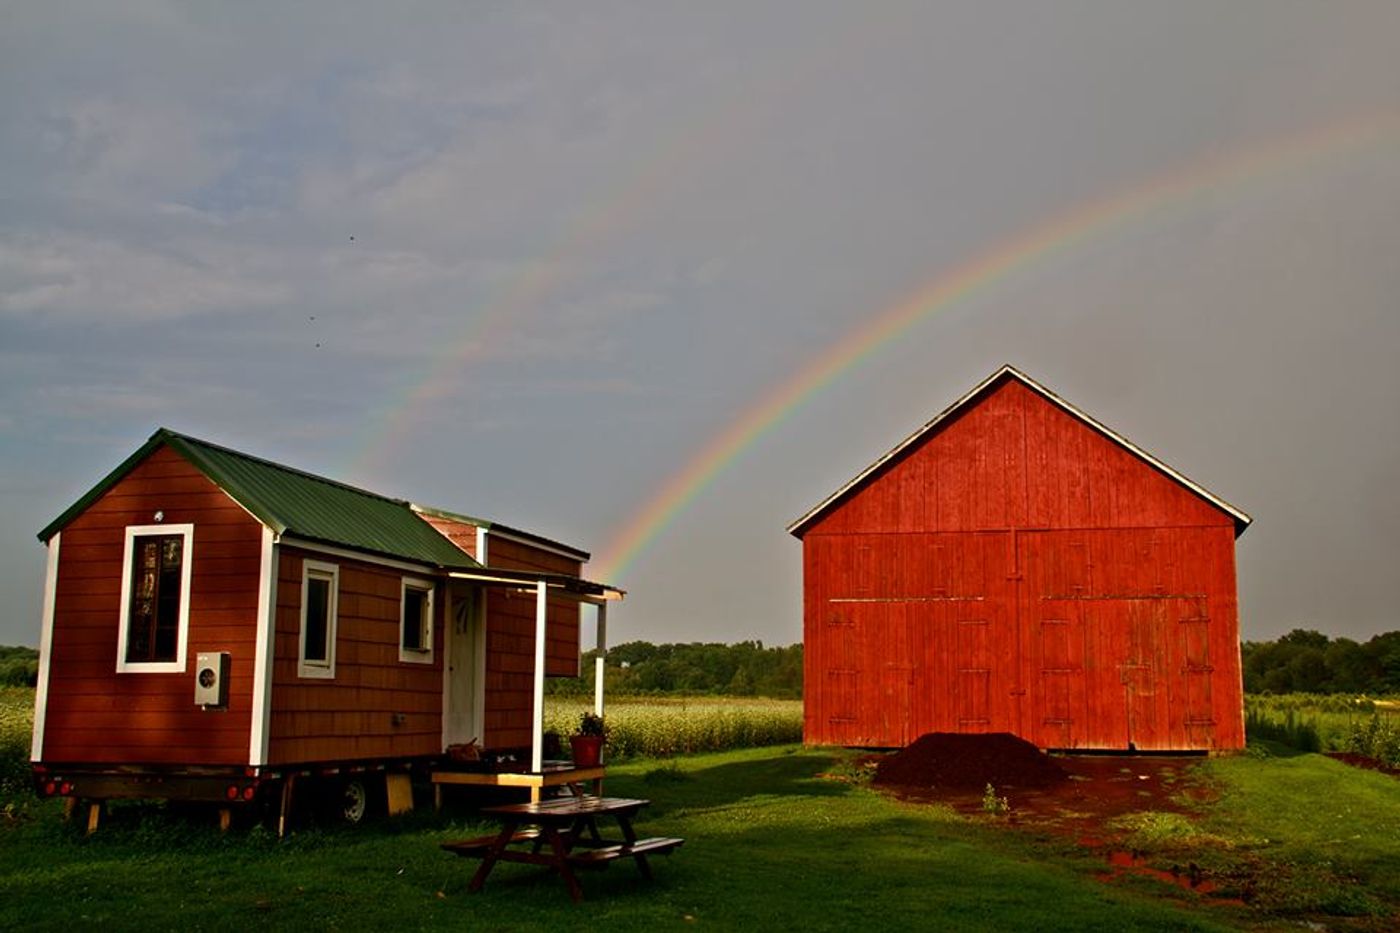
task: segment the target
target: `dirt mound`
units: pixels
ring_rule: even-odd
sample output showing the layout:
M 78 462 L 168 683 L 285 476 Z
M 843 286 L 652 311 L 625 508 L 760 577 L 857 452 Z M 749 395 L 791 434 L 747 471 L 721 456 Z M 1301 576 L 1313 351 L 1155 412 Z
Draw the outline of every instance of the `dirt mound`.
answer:
M 1030 789 L 1050 787 L 1066 779 L 1067 773 L 1034 745 L 1007 733 L 977 734 L 929 733 L 922 736 L 901 751 L 882 760 L 872 781 L 877 785 L 902 788 L 938 789 L 956 791 L 981 791 L 990 783 L 1000 792 L 1004 788 Z

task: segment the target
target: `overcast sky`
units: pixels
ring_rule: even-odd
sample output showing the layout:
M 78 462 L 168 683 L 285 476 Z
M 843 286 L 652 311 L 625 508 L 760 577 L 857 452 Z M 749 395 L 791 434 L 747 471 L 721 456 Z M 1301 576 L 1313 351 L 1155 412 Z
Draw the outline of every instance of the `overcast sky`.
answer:
M 1301 625 L 1360 639 L 1400 624 L 1400 3 L 1383 2 L 665 3 L 10 3 L 6 4 L 0 54 L 0 643 L 38 644 L 44 559 L 34 535 L 161 425 L 393 495 L 487 517 L 602 553 L 657 493 L 764 397 L 892 307 L 1062 218 L 1098 218 L 1040 255 L 1009 262 L 964 297 L 932 309 L 892 343 L 832 380 L 730 462 L 613 580 L 631 592 L 611 618 L 614 640 L 800 640 L 800 545 L 784 527 L 1004 362 L 1010 362 L 1257 519 L 1238 547 L 1243 636 L 1269 638 Z

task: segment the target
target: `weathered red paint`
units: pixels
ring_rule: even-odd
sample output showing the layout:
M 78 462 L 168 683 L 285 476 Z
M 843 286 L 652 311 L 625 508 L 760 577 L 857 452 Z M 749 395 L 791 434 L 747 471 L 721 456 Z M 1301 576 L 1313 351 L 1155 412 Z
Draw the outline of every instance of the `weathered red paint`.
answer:
M 1046 748 L 1169 750 L 1238 749 L 1244 744 L 1234 557 L 1236 517 L 1011 375 L 996 380 L 949 418 L 876 470 L 795 533 L 804 541 L 805 735 L 807 743 L 894 747 L 932 731 L 1011 732 Z

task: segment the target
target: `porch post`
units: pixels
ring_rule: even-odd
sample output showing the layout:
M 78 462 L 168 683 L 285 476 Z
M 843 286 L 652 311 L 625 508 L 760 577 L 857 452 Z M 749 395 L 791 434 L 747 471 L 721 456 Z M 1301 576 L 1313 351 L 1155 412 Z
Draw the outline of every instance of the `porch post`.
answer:
M 606 622 L 607 606 L 606 601 L 600 601 L 596 607 L 596 626 L 595 691 L 595 714 L 601 718 L 604 714 L 604 682 L 605 660 L 607 652 Z
M 537 582 L 536 591 L 536 619 L 532 738 L 531 771 L 537 773 L 542 772 L 543 734 L 543 706 L 546 650 L 547 596 L 546 582 L 542 579 Z

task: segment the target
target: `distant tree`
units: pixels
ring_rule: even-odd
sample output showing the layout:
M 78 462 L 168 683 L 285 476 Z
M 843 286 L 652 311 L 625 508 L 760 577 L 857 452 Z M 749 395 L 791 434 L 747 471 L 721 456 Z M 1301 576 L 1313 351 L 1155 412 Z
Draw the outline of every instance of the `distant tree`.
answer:
M 1245 691 L 1279 693 L 1298 692 L 1392 694 L 1400 692 L 1400 632 L 1382 633 L 1361 644 L 1349 638 L 1332 639 L 1312 629 L 1295 629 L 1276 641 L 1246 642 L 1240 647 Z
M 0 646 L 0 686 L 36 686 L 38 671 L 38 651 L 32 648 L 16 646 Z
M 745 641 L 734 644 L 700 643 L 654 645 L 646 642 L 628 642 L 609 650 L 605 667 L 606 690 L 614 694 L 643 694 L 676 693 L 755 696 L 799 698 L 802 694 L 802 646 L 768 647 L 759 641 Z M 580 678 L 552 679 L 547 688 L 554 694 L 565 695 L 592 692 L 596 651 L 584 652 Z

